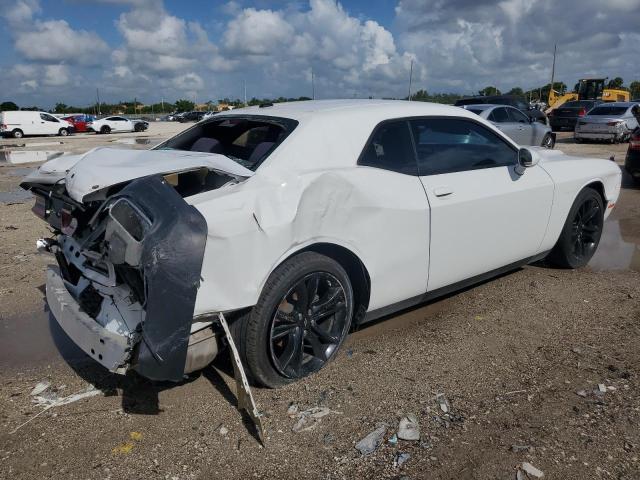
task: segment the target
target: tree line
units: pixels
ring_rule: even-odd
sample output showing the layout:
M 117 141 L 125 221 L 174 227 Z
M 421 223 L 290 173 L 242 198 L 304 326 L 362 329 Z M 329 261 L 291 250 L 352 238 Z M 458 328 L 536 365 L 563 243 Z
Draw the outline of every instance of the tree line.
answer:
M 104 102 L 83 107 L 74 106 L 59 102 L 48 112 L 57 114 L 74 113 L 82 113 L 96 115 L 127 114 L 136 115 L 144 115 L 192 111 L 196 109 L 196 105 L 192 100 L 180 99 L 173 102 L 159 102 L 151 104 L 145 104 L 135 101 L 123 101 L 113 104 Z M 458 93 L 440 93 L 430 94 L 427 90 L 421 89 L 411 94 L 411 100 L 448 104 L 452 104 L 460 99 L 470 96 Z M 513 87 L 504 94 L 521 96 L 532 101 L 546 101 L 551 87 L 551 83 L 528 90 L 524 90 L 520 87 Z M 607 83 L 607 88 L 615 88 L 629 91 L 632 99 L 640 99 L 640 80 L 631 81 L 627 87 L 621 77 L 615 77 Z M 295 97 L 281 97 L 271 99 L 254 97 L 247 101 L 248 107 L 267 103 L 276 103 L 311 100 L 308 96 Z M 216 101 L 210 100 L 200 105 L 202 110 L 214 110 L 216 105 L 234 107 L 241 107 L 245 105 L 243 101 L 239 99 L 222 98 Z M 0 102 L 0 111 L 27 110 L 45 110 L 35 106 L 26 106 L 20 107 L 13 101 Z M 471 95 L 485 96 L 503 94 L 496 86 L 488 86 Z M 568 87 L 564 82 L 554 82 L 553 89 L 562 94 L 567 93 Z M 572 91 L 577 91 L 577 83 Z

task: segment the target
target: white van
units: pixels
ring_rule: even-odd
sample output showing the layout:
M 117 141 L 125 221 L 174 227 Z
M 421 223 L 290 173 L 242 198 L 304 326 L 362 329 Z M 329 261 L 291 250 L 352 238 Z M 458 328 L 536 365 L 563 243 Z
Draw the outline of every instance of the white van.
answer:
M 0 113 L 0 136 L 10 135 L 16 138 L 21 138 L 26 135 L 58 135 L 65 136 L 72 132 L 73 126 L 69 122 L 57 118 L 52 115 L 45 112 L 31 111 L 6 111 Z

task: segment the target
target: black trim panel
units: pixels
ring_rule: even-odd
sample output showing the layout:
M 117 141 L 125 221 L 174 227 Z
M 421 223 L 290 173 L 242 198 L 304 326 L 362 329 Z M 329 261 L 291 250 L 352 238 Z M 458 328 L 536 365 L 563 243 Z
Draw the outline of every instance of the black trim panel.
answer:
M 413 297 L 378 309 L 367 312 L 359 324 L 362 324 L 379 319 L 383 317 L 418 305 L 435 299 L 476 284 L 500 275 L 514 270 L 520 267 L 540 260 L 544 258 L 548 255 L 549 251 L 541 253 L 496 269 L 432 291 L 428 291 L 424 294 Z

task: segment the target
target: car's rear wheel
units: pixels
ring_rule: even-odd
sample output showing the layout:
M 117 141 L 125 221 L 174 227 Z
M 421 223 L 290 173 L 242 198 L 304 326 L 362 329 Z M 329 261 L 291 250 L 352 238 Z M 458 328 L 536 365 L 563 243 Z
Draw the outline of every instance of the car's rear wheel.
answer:
M 543 138 L 542 143 L 541 141 L 541 146 L 545 148 L 552 149 L 554 148 L 555 142 L 553 137 L 554 136 L 549 133 L 547 133 Z
M 102 127 L 101 126 L 100 133 L 104 134 L 108 134 L 111 133 L 111 130 L 109 126 L 106 125 Z
M 239 347 L 243 361 L 254 381 L 265 386 L 275 388 L 295 381 L 321 369 L 333 358 L 349 331 L 354 309 L 354 295 L 348 275 L 338 263 L 330 258 L 314 252 L 305 252 L 291 258 L 275 270 L 269 278 L 255 307 L 237 319 L 232 325 L 232 334 Z
M 585 188 L 579 193 L 570 210 L 559 239 L 549 255 L 548 260 L 557 266 L 564 268 L 579 268 L 587 265 L 597 248 L 601 237 L 604 219 L 604 206 L 600 194 L 592 188 Z
M 22 130 L 18 129 L 14 129 L 12 132 L 12 136 L 15 138 L 22 138 L 24 135 Z
M 135 124 L 134 126 L 134 130 L 135 132 L 139 132 L 143 131 L 143 125 L 139 124 Z

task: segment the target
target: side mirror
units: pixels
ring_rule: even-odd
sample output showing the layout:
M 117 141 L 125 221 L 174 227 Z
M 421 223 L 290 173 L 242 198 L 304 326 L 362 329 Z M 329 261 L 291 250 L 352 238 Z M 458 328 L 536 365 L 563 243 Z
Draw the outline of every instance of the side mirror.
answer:
M 538 163 L 538 158 L 533 155 L 531 151 L 525 148 L 520 148 L 518 151 L 518 164 L 516 167 L 516 172 L 521 175 L 524 174 L 525 169 L 533 166 Z

